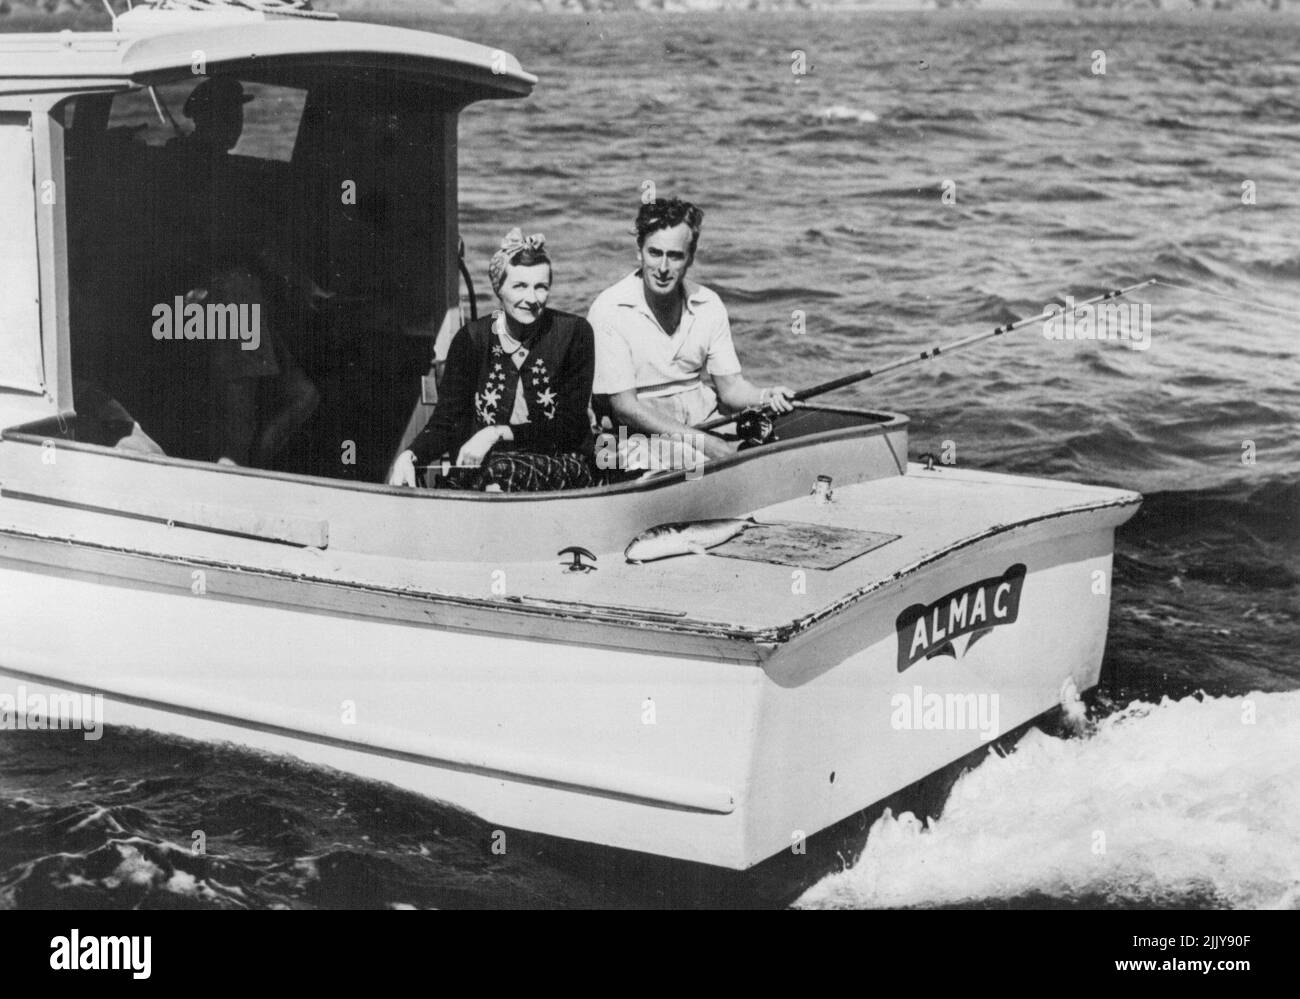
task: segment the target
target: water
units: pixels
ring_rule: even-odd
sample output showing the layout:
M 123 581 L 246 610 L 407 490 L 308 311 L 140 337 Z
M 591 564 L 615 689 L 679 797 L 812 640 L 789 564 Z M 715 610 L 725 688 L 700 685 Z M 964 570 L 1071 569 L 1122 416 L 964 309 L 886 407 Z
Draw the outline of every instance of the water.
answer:
M 914 455 L 949 447 L 963 465 L 1136 488 L 1148 495 L 1141 513 L 1120 531 L 1104 682 L 1087 724 L 1032 732 L 960 779 L 931 824 L 897 812 L 862 817 L 863 857 L 845 873 L 739 878 L 637 856 L 526 837 L 504 857 L 492 855 L 485 825 L 420 798 L 283 761 L 139 734 L 92 743 L 48 734 L 0 733 L 0 905 L 181 907 L 706 905 L 957 906 L 1055 905 L 1297 907 L 1299 886 L 1300 690 L 1300 451 L 1296 313 L 1300 308 L 1300 196 L 1300 20 L 1279 16 L 986 14 L 719 14 L 684 16 L 432 16 L 417 24 L 511 50 L 543 80 L 531 100 L 480 104 L 462 118 L 461 226 L 479 286 L 494 244 L 511 225 L 545 233 L 557 259 L 555 305 L 577 311 L 633 265 L 630 223 L 644 182 L 700 201 L 707 216 L 694 276 L 724 296 L 748 374 L 802 386 L 1041 310 L 1047 302 L 1153 277 L 1247 303 L 1156 287 L 1137 296 L 1152 307 L 1151 347 L 1045 340 L 1036 329 L 842 392 L 838 398 L 910 414 Z M 206 857 L 190 851 L 195 828 L 207 832 Z M 807 53 L 808 75 L 791 73 L 793 50 Z M 805 313 L 806 335 L 790 333 L 795 310 Z

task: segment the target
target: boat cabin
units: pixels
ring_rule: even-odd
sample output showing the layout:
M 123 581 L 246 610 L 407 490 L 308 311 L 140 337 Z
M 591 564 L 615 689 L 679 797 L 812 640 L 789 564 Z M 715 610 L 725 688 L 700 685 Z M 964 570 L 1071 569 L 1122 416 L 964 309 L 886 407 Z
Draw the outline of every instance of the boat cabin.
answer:
M 478 556 L 510 535 L 513 503 L 528 502 L 538 525 L 537 558 L 554 553 L 557 538 L 610 552 L 650 524 L 693 517 L 728 516 L 809 491 L 818 474 L 833 473 L 841 484 L 906 472 L 906 419 L 892 414 L 801 412 L 780 422 L 782 443 L 713 463 L 705 486 L 648 494 L 686 481 L 686 471 L 558 494 L 489 494 L 389 488 L 384 479 L 393 459 L 423 427 L 436 403 L 438 359 L 462 322 L 457 221 L 457 124 L 459 111 L 474 101 L 527 96 L 536 81 L 507 53 L 441 35 L 377 25 L 282 17 L 228 8 L 217 12 L 141 9 L 118 18 L 113 32 L 0 35 L 0 459 L 8 470 L 36 467 L 13 448 L 27 448 L 48 467 L 30 482 L 6 473 L 5 494 L 308 547 L 349 539 L 357 550 L 416 557 Z M 277 348 L 258 355 L 293 359 L 316 396 L 312 415 L 273 459 L 244 468 L 215 463 L 222 419 L 204 339 L 239 339 L 226 356 L 243 363 L 243 348 L 273 332 Z M 196 282 L 201 268 L 234 261 L 256 282 L 245 309 L 216 309 Z M 439 541 L 390 535 L 374 525 L 410 518 L 416 503 L 438 498 Z M 237 109 L 234 129 L 200 143 L 195 126 L 220 91 Z M 815 461 L 797 446 L 815 435 L 820 442 Z M 156 447 L 135 447 L 133 421 Z M 601 505 L 553 503 L 578 494 Z
M 320 392 L 318 411 L 275 466 L 280 471 L 377 482 L 431 394 L 428 378 L 436 336 L 457 329 L 456 123 L 459 110 L 475 100 L 526 96 L 535 81 L 510 55 L 451 38 L 382 26 L 156 10 L 133 29 L 126 14 L 115 32 L 8 36 L 0 44 L 0 175 L 4 183 L 0 333 L 0 413 L 5 427 L 45 416 L 71 421 L 61 437 L 93 442 L 96 428 L 77 425 L 76 384 L 95 386 L 123 406 L 170 457 L 211 460 L 214 404 L 202 363 L 211 355 L 183 337 L 177 299 L 193 288 L 198 265 L 236 259 L 274 262 L 258 272 L 257 314 L 238 316 L 246 337 L 252 322 L 274 333 Z M 242 100 L 243 129 L 230 153 L 195 142 L 194 120 L 216 77 Z M 333 293 L 308 309 L 296 287 L 309 279 Z M 221 334 L 192 326 L 189 336 Z

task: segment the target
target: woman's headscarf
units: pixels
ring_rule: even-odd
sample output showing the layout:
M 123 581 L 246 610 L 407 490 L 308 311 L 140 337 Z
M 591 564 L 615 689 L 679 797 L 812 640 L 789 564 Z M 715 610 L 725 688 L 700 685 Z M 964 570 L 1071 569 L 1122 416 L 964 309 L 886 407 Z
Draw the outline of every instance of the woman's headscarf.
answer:
M 521 228 L 515 227 L 502 239 L 499 250 L 491 257 L 488 270 L 493 292 L 498 293 L 504 280 L 507 269 L 514 257 L 526 250 L 530 250 L 545 257 L 545 237 L 539 233 L 524 238 Z

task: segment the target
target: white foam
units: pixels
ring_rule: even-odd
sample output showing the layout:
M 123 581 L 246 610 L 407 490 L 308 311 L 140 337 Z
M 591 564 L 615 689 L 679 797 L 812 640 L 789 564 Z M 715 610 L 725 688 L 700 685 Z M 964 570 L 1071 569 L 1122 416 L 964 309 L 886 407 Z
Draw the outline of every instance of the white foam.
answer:
M 116 842 L 115 846 L 122 860 L 111 875 L 103 879 L 103 884 L 109 888 L 116 888 L 125 883 L 146 887 L 150 886 L 161 879 L 164 872 L 158 865 L 144 856 L 133 846 Z
M 847 120 L 865 124 L 875 123 L 879 120 L 877 114 L 865 109 L 856 109 L 841 105 L 833 105 L 817 112 L 817 117 L 826 121 L 838 121 Z
M 1137 704 L 1100 721 L 1087 737 L 1059 739 L 1032 729 L 1006 758 L 992 755 L 955 784 L 941 818 L 926 828 L 910 813 L 895 817 L 887 813 L 872 828 L 862 856 L 852 868 L 821 880 L 799 899 L 799 907 L 881 907 L 968 904 L 1039 894 L 1062 900 L 1100 897 L 1133 903 L 1172 903 L 1194 896 L 1237 908 L 1294 908 L 1300 905 L 1300 756 L 1296 750 L 1300 719 L 1300 691 Z
M 108 808 L 100 806 L 95 806 L 93 811 L 69 830 L 71 832 L 77 832 L 87 828 L 93 828 L 102 822 L 106 831 L 117 834 L 124 833 L 125 829 L 115 819 Z
M 197 896 L 201 894 L 199 883 L 191 873 L 178 869 L 173 871 L 171 876 L 163 887 L 166 890 L 180 895 Z M 211 894 L 206 892 L 202 894 Z

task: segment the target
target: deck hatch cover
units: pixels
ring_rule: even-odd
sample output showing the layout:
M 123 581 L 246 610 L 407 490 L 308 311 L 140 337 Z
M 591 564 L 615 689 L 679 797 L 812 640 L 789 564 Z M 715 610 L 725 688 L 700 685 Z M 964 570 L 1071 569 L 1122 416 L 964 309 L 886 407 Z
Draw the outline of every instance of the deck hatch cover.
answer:
M 855 558 L 899 539 L 899 535 L 799 522 L 772 521 L 756 524 L 722 545 L 710 549 L 708 554 L 800 568 L 828 570 L 836 568 Z

